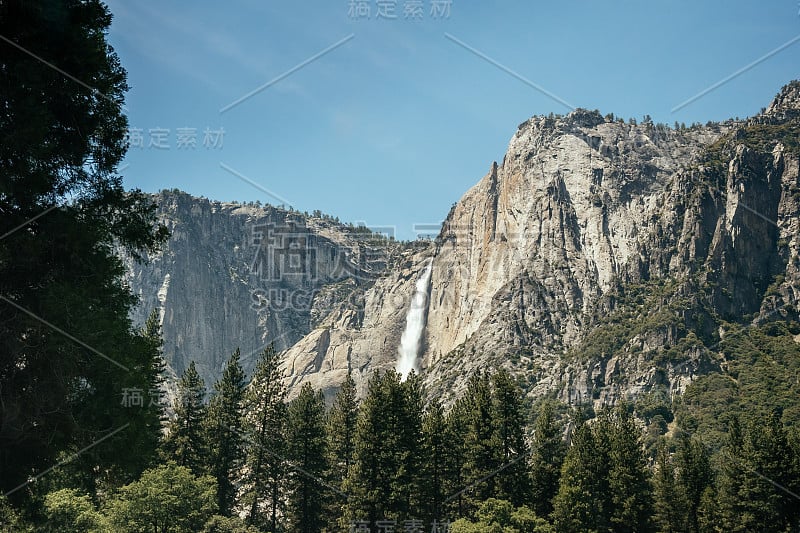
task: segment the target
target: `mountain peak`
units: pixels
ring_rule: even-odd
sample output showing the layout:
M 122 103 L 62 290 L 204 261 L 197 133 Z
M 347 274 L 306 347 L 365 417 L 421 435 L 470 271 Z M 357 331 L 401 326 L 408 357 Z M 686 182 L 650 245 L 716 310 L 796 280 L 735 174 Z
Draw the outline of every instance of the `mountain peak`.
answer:
M 567 115 L 567 119 L 577 125 L 591 128 L 603 123 L 605 120 L 601 113 L 597 110 L 590 110 L 582 108 L 576 108 Z
M 764 114 L 770 116 L 785 116 L 788 114 L 795 114 L 800 112 L 800 80 L 794 80 L 783 87 L 773 100 L 767 109 Z

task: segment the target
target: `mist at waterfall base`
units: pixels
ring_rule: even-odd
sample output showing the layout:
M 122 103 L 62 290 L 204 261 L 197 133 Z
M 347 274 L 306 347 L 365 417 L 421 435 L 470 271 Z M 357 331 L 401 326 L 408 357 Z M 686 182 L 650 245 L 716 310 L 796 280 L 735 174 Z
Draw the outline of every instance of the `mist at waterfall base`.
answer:
M 421 341 L 425 325 L 428 297 L 428 287 L 430 282 L 432 269 L 432 261 L 430 261 L 420 278 L 416 283 L 415 290 L 406 319 L 406 327 L 401 337 L 400 346 L 398 347 L 399 357 L 396 367 L 397 372 L 401 374 L 401 379 L 405 380 L 411 370 L 418 371 L 418 358 Z

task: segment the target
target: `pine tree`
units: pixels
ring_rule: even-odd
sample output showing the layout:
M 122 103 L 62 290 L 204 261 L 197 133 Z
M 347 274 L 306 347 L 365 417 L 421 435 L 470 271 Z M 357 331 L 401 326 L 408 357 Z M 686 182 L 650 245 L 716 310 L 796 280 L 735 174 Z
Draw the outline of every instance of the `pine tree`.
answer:
M 560 474 L 566 452 L 566 447 L 561 434 L 561 429 L 555 420 L 552 403 L 545 401 L 540 411 L 534 429 L 531 459 L 532 500 L 534 510 L 538 516 L 545 517 L 550 515 L 553 509 L 552 501 L 558 491 Z
M 744 446 L 744 438 L 738 417 L 734 417 L 729 424 L 726 440 L 726 444 L 722 451 L 725 460 L 720 464 L 718 483 L 717 499 L 720 524 L 726 531 L 746 531 L 749 524 L 743 524 L 740 529 L 739 523 L 741 486 L 744 473 L 741 463 Z
M 291 466 L 288 481 L 289 498 L 288 505 L 288 522 L 290 531 L 306 533 L 316 533 L 321 530 L 324 523 L 324 506 L 325 486 L 322 478 L 326 468 L 325 402 L 321 392 L 315 392 L 309 383 L 305 383 L 296 399 L 289 404 L 288 412 L 287 451 Z
M 392 480 L 391 473 L 397 466 L 394 453 L 397 447 L 395 428 L 398 417 L 398 406 L 391 403 L 392 399 L 385 382 L 390 378 L 390 372 L 382 375 L 376 370 L 368 383 L 366 397 L 363 399 L 357 424 L 355 444 L 354 462 L 344 486 L 350 495 L 347 506 L 346 519 L 351 520 L 365 520 L 372 524 L 377 520 L 387 517 L 386 511 L 390 494 Z
M 134 471 L 138 474 L 146 468 L 153 466 L 157 458 L 158 451 L 162 438 L 162 429 L 167 425 L 168 419 L 162 400 L 166 397 L 165 380 L 166 361 L 163 356 L 163 339 L 158 309 L 154 309 L 148 317 L 139 334 L 144 344 L 143 350 L 150 355 L 150 362 L 142 365 L 142 372 L 145 376 L 143 391 L 146 390 L 148 398 L 136 412 L 141 425 L 135 429 L 134 436 L 129 442 L 131 448 L 137 450 L 136 454 L 141 464 Z
M 284 513 L 283 493 L 286 482 L 286 410 L 285 399 L 286 393 L 278 356 L 271 344 L 261 354 L 255 368 L 251 382 L 245 394 L 245 426 L 248 437 L 247 473 L 244 479 L 245 493 L 243 498 L 249 507 L 247 520 L 249 525 L 256 525 L 274 533 L 281 529 L 279 519 Z
M 500 465 L 500 455 L 496 445 L 493 401 L 490 377 L 485 373 L 477 373 L 470 378 L 465 395 L 467 401 L 465 405 L 466 422 L 465 445 L 465 453 L 463 461 L 462 476 L 465 486 L 470 487 L 469 491 L 464 493 L 465 511 L 470 515 L 475 512 L 482 502 L 496 495 L 497 487 L 496 478 L 490 474 L 496 471 Z
M 448 473 L 448 448 L 451 444 L 447 434 L 447 422 L 441 405 L 435 397 L 429 405 L 424 417 L 422 426 L 423 442 L 423 462 L 421 510 L 426 523 L 436 520 L 442 519 L 444 500 L 449 494 L 445 493 Z
M 204 383 L 197 371 L 193 360 L 184 372 L 179 381 L 177 395 L 173 405 L 175 415 L 169 426 L 169 432 L 165 444 L 166 458 L 175 460 L 178 465 L 190 468 L 195 475 L 202 475 L 206 472 L 207 449 L 204 439 L 203 425 L 206 412 L 206 406 L 204 402 L 206 391 Z
M 166 379 L 165 373 L 166 369 L 166 362 L 163 356 L 163 337 L 159 311 L 158 309 L 153 309 L 146 320 L 141 332 L 141 336 L 148 341 L 153 355 L 150 367 L 151 371 L 151 380 L 154 388 L 153 393 L 157 393 L 162 395 L 165 393 L 164 386 Z
M 721 522 L 719 510 L 717 502 L 717 494 L 713 485 L 709 485 L 702 493 L 697 513 L 697 531 L 700 533 L 713 533 L 717 532 Z
M 127 75 L 106 38 L 112 19 L 108 8 L 101 0 L 37 2 L 6 0 L 0 3 L 0 102 L 0 266 L 0 422 L 0 494 L 16 488 L 33 472 L 41 471 L 121 427 L 101 445 L 86 449 L 71 466 L 80 465 L 93 480 L 101 472 L 121 481 L 137 475 L 150 452 L 130 453 L 130 441 L 139 439 L 138 431 L 147 431 L 147 411 L 120 405 L 121 388 L 145 388 L 149 378 L 148 364 L 152 355 L 131 327 L 129 315 L 136 301 L 125 281 L 126 268 L 118 252 L 125 249 L 135 255 L 157 250 L 169 233 L 157 223 L 152 198 L 137 191 L 125 191 L 117 167 L 125 154 L 127 121 L 121 110 Z M 25 498 L 26 491 L 16 491 L 8 495 L 13 500 Z
M 351 497 L 347 507 L 347 519 L 368 520 L 371 524 L 380 519 L 399 520 L 417 518 L 418 511 L 414 499 L 414 493 L 419 487 L 419 457 L 421 445 L 421 413 L 412 413 L 422 406 L 421 392 L 417 378 L 412 374 L 405 383 L 401 383 L 399 374 L 392 370 L 381 375 L 377 371 L 370 380 L 366 397 L 362 404 L 357 425 L 355 447 L 355 460 L 345 485 Z
M 326 481 L 338 490 L 327 491 L 326 504 L 329 530 L 343 529 L 346 525 L 342 521 L 344 510 L 345 499 L 343 495 L 343 486 L 351 466 L 354 462 L 356 427 L 358 416 L 358 406 L 355 383 L 349 371 L 347 377 L 336 396 L 334 402 L 327 419 L 327 459 L 328 471 L 326 475 Z
M 493 406 L 494 440 L 502 470 L 497 473 L 497 498 L 508 500 L 515 508 L 529 503 L 532 495 L 529 461 L 529 450 L 525 435 L 525 420 L 523 412 L 521 390 L 506 369 L 501 368 L 492 377 L 494 395 Z
M 444 458 L 444 471 L 445 477 L 443 481 L 446 497 L 443 503 L 444 504 L 437 519 L 444 519 L 450 516 L 465 516 L 466 510 L 466 500 L 464 496 L 467 486 L 465 482 L 463 465 L 466 453 L 466 441 L 465 436 L 468 430 L 469 399 L 465 395 L 458 399 L 448 413 L 445 420 L 446 427 L 445 431 L 448 444 Z
M 590 425 L 578 418 L 570 446 L 565 457 L 560 477 L 559 488 L 553 502 L 552 520 L 558 532 L 607 531 L 610 527 L 608 516 L 609 511 L 608 496 L 608 469 L 609 451 L 605 442 L 597 438 L 600 432 L 594 431 Z
M 681 503 L 684 507 L 686 516 L 686 530 L 692 532 L 699 531 L 698 515 L 701 505 L 702 496 L 708 487 L 712 484 L 714 474 L 711 467 L 709 454 L 707 448 L 699 440 L 691 438 L 687 432 L 681 432 L 678 437 L 677 449 L 675 457 L 675 462 L 678 487 L 684 499 Z
M 652 496 L 648 470 L 641 440 L 641 430 L 637 426 L 633 417 L 629 412 L 626 404 L 622 403 L 615 409 L 612 428 L 610 454 L 609 485 L 613 510 L 610 516 L 610 522 L 616 531 L 640 531 L 648 529 L 652 510 Z
M 400 462 L 401 467 L 395 479 L 397 507 L 396 512 L 403 519 L 418 519 L 422 512 L 421 495 L 424 488 L 422 472 L 424 468 L 423 459 L 424 440 L 422 430 L 424 410 L 424 393 L 422 379 L 420 375 L 412 371 L 400 385 L 401 399 L 401 415 L 399 428 Z
M 217 480 L 217 500 L 219 511 L 223 516 L 229 516 L 236 502 L 236 489 L 235 482 L 241 468 L 244 455 L 243 428 L 243 415 L 245 388 L 245 375 L 240 363 L 240 351 L 238 347 L 227 361 L 222 377 L 214 384 L 214 394 L 209 402 L 205 424 L 206 441 L 209 448 L 209 472 Z
M 666 441 L 662 441 L 658 448 L 654 473 L 652 480 L 653 486 L 653 521 L 659 532 L 664 533 L 670 533 L 684 531 L 688 531 L 686 501 L 686 496 L 677 482 L 675 470 Z
M 747 425 L 745 431 L 741 431 L 735 421 L 729 432 L 728 444 L 723 453 L 723 463 L 719 485 L 719 505 L 720 517 L 724 528 L 729 531 L 750 531 L 755 530 L 780 532 L 789 530 L 797 526 L 797 500 L 785 491 L 785 487 L 793 485 L 791 450 L 778 413 L 773 413 L 766 422 L 751 420 Z
M 791 451 L 790 458 L 787 466 L 788 476 L 789 480 L 786 487 L 795 494 L 800 495 L 800 429 L 796 426 L 787 430 L 787 442 Z M 800 530 L 800 506 L 794 506 L 793 511 L 791 508 L 788 514 L 788 519 L 790 523 L 794 524 L 795 529 Z
M 136 453 L 123 453 L 119 448 L 90 455 L 82 454 L 71 463 L 69 469 L 82 470 L 90 475 L 83 477 L 85 483 L 65 481 L 62 486 L 79 486 L 91 494 L 95 493 L 93 486 L 98 483 L 103 485 L 101 491 L 134 480 L 146 469 L 152 467 L 159 462 L 159 453 L 163 438 L 163 430 L 167 427 L 168 419 L 164 403 L 166 393 L 164 385 L 166 364 L 162 352 L 163 341 L 158 311 L 153 309 L 142 328 L 136 332 L 135 343 L 129 350 L 138 352 L 136 365 L 132 365 L 132 370 L 125 380 L 124 394 L 141 393 L 140 402 L 126 406 L 125 422 L 129 425 L 125 439 L 127 450 L 136 450 Z M 116 468 L 105 467 L 105 475 L 98 479 L 95 472 L 98 462 L 116 463 Z M 99 457 L 104 457 L 106 461 L 98 461 Z M 66 474 L 67 469 L 61 469 Z

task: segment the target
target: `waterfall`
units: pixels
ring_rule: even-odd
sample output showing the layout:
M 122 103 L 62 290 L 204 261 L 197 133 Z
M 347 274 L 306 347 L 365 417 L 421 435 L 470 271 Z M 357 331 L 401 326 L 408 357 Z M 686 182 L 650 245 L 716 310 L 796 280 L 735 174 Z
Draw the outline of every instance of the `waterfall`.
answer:
M 396 368 L 404 381 L 411 370 L 419 371 L 417 362 L 422 336 L 424 330 L 428 300 L 428 290 L 430 282 L 432 269 L 432 259 L 426 267 L 422 275 L 415 285 L 415 290 L 406 319 L 406 326 L 401 338 L 400 344 L 398 348 L 399 356 Z

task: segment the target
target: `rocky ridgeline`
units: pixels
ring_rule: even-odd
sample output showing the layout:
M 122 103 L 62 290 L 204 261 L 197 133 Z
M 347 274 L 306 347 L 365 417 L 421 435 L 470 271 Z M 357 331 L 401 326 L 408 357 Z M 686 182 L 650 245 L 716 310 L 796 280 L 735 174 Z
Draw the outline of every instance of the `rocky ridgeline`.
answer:
M 345 304 L 357 309 L 364 293 L 389 267 L 400 245 L 379 235 L 338 223 L 328 217 L 312 216 L 269 206 L 216 202 L 177 191 L 164 191 L 154 196 L 159 218 L 171 230 L 171 237 L 162 251 L 139 264 L 127 257 L 129 284 L 141 300 L 131 319 L 140 325 L 154 308 L 159 310 L 164 334 L 164 352 L 172 375 L 180 375 L 192 359 L 209 387 L 221 374 L 224 364 L 235 348 L 240 348 L 245 371 L 252 370 L 258 353 L 271 343 L 279 350 L 284 350 L 301 340 L 335 310 Z
M 367 234 L 351 234 L 341 225 L 272 208 L 263 209 L 198 200 L 182 194 L 163 193 L 157 198 L 162 216 L 174 233 L 169 245 L 148 267 L 133 267 L 131 284 L 146 304 L 136 319 L 141 322 L 145 308 L 159 307 L 163 313 L 167 356 L 177 372 L 194 357 L 208 382 L 216 377 L 227 354 L 237 345 L 248 355 L 271 339 L 284 351 L 287 381 L 292 390 L 307 380 L 331 395 L 350 369 L 362 387 L 374 369 L 394 367 L 399 341 L 416 280 L 430 256 L 434 260 L 421 366 L 430 394 L 455 398 L 472 372 L 504 365 L 520 376 L 532 396 L 553 395 L 570 402 L 591 400 L 600 405 L 659 386 L 680 393 L 693 378 L 723 365 L 712 348 L 724 321 L 751 323 L 778 317 L 797 318 L 800 205 L 798 175 L 800 84 L 787 85 L 763 114 L 751 119 L 676 129 L 648 122 L 633 124 L 579 109 L 566 116 L 534 117 L 519 126 L 504 157 L 452 208 L 435 242 L 391 246 L 370 244 Z M 299 261 L 315 265 L 314 276 L 267 280 L 254 267 L 253 225 L 283 223 L 298 217 L 315 250 L 315 258 Z M 286 310 L 252 304 L 258 290 L 308 291 L 308 304 Z M 340 275 L 334 255 L 347 257 L 348 273 Z

